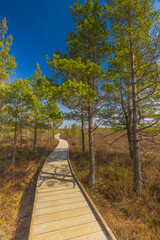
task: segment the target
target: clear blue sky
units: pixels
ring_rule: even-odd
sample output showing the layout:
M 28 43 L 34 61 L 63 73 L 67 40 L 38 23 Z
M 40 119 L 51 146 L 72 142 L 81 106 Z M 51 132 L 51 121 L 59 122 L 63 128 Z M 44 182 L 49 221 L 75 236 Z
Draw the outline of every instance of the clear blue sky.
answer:
M 16 74 L 14 78 L 24 78 L 28 77 L 34 73 L 35 66 L 38 61 L 42 70 L 43 74 L 48 75 L 47 66 L 45 56 L 47 55 L 51 56 L 55 51 L 57 49 L 65 53 L 65 40 L 68 32 L 74 30 L 74 24 L 69 7 L 69 6 L 74 4 L 76 0 L 0 0 L 0 22 L 5 16 L 7 20 L 8 29 L 8 33 L 13 36 L 13 44 L 10 53 L 14 55 L 18 64 L 18 66 L 16 70 Z M 160 8 L 160 0 L 156 0 L 156 8 Z M 86 0 L 82 0 L 80 2 L 82 3 Z M 103 0 L 100 2 L 104 2 Z
M 67 36 L 67 32 L 74 29 L 74 24 L 70 12 L 69 5 L 73 5 L 74 0 L 0 0 L 0 22 L 5 16 L 7 20 L 8 31 L 13 37 L 13 44 L 10 51 L 16 58 L 18 65 L 15 76 L 18 78 L 24 78 L 28 77 L 33 74 L 36 63 L 39 62 L 41 68 L 43 73 L 47 75 L 47 67 L 45 57 L 47 55 L 51 56 L 57 48 L 63 52 L 65 51 L 65 39 Z

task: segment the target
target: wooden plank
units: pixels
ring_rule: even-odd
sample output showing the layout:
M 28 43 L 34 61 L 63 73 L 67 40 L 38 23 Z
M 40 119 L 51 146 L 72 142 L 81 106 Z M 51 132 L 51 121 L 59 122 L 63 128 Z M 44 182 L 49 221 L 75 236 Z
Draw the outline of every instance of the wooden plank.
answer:
M 70 198 L 78 196 L 81 196 L 82 195 L 81 192 L 74 192 L 76 193 L 67 194 L 67 196 L 62 193 L 62 194 L 51 196 L 46 197 L 42 198 L 42 197 L 37 199 L 37 202 L 45 202 L 53 200 L 57 200 L 66 198 L 66 197 Z
M 111 238 L 106 238 L 106 236 L 104 232 L 103 231 L 99 231 L 99 232 L 89 234 L 81 236 L 81 237 L 72 238 L 72 240 L 104 240 L 109 239 Z
M 37 209 L 47 207 L 51 207 L 59 205 L 70 204 L 71 204 L 84 201 L 85 200 L 83 196 L 81 194 L 80 196 L 72 198 L 68 198 L 66 195 L 66 198 L 57 200 L 55 200 L 44 202 L 37 203 Z
M 45 176 L 47 177 L 42 177 L 38 180 L 37 184 L 39 185 L 37 186 L 42 186 L 42 184 L 47 184 L 51 186 L 51 185 L 54 186 L 56 184 L 73 183 L 74 185 L 75 181 L 73 178 L 69 177 L 64 177 L 66 178 L 62 177 L 57 177 L 57 179 L 53 177 L 49 176 Z
M 78 226 L 71 227 L 63 229 L 50 232 L 38 235 L 33 236 L 32 239 L 35 240 L 64 240 L 78 237 L 92 233 L 99 231 L 100 231 L 100 227 L 98 222 L 96 221 L 94 221 L 94 222 L 82 224 Z
M 53 187 L 44 188 L 40 189 L 42 188 L 37 189 L 37 192 L 40 193 L 44 193 L 54 191 L 52 192 L 65 190 L 74 189 L 79 189 L 77 185 L 74 186 L 73 184 L 69 186 L 65 186 Z
M 61 171 L 59 172 L 66 171 L 67 171 L 69 175 L 71 175 L 69 167 L 67 162 L 66 161 L 66 160 L 59 161 L 61 160 L 55 161 L 53 158 L 53 162 L 49 163 L 47 163 L 46 167 L 43 169 L 42 173 L 47 172 L 51 172 L 53 174 L 57 172 L 59 170 Z
M 67 177 L 73 178 L 73 177 L 70 172 L 69 169 L 62 169 L 62 167 L 60 166 L 58 166 L 58 169 L 55 165 L 55 169 L 56 167 L 57 169 L 55 173 L 53 170 L 47 170 L 42 172 L 41 177 L 45 177 L 43 176 L 47 177 L 48 176 L 57 177 L 55 176 L 59 175 L 59 177 L 64 177 L 64 174 L 66 178 Z
M 45 173 L 47 174 L 43 173 L 43 175 L 40 176 L 40 180 L 49 180 L 47 179 L 51 180 L 50 179 L 59 181 L 64 180 L 69 181 L 70 180 L 74 180 L 72 175 L 71 177 L 70 175 L 57 173 L 58 174 L 49 173 Z
M 38 192 L 37 194 L 39 198 L 42 198 L 51 196 L 62 195 L 62 193 L 67 195 L 68 194 L 72 194 L 78 192 L 80 192 L 80 189 L 78 188 L 76 189 L 69 189 L 61 191 L 62 190 L 52 192 L 40 193 Z
M 58 182 L 58 181 L 53 184 L 55 185 L 52 185 L 52 181 L 50 182 L 51 181 L 45 182 L 41 181 L 41 184 L 40 182 L 38 186 L 37 184 L 37 190 L 41 190 L 39 189 L 44 190 L 50 188 L 56 188 L 54 189 L 61 187 L 72 187 L 77 186 L 75 181 L 69 182 Z
M 70 204 L 60 205 L 54 206 L 56 207 L 52 207 L 37 209 L 36 212 L 36 216 L 39 215 L 45 215 L 50 213 L 61 212 L 68 210 L 79 208 L 83 207 L 88 206 L 87 202 L 85 201 L 81 201 L 81 202 Z
M 37 189 L 42 189 L 50 187 L 65 186 L 71 186 L 69 185 L 74 186 L 75 186 L 76 183 L 75 180 L 69 181 L 61 181 L 50 179 L 48 180 L 44 180 L 46 181 L 40 180 L 37 182 Z
M 96 220 L 93 214 L 91 212 L 90 214 L 82 215 L 77 217 L 71 217 L 66 220 L 67 219 L 63 219 L 58 221 L 50 222 L 42 224 L 36 225 L 33 230 L 33 235 L 38 235 L 44 233 L 51 232 L 57 230 L 58 230 L 75 226 L 91 222 L 96 221 Z
M 84 215 L 90 213 L 92 213 L 90 209 L 87 207 L 89 206 L 85 207 L 84 207 L 76 209 L 69 210 L 62 212 L 57 212 L 50 214 L 38 216 L 35 217 L 35 223 L 34 221 L 35 226 L 37 224 L 45 223 L 49 222 L 56 221 L 63 219 L 66 219 L 66 222 L 68 218 L 76 216 L 77 217 L 81 216 L 79 215 Z

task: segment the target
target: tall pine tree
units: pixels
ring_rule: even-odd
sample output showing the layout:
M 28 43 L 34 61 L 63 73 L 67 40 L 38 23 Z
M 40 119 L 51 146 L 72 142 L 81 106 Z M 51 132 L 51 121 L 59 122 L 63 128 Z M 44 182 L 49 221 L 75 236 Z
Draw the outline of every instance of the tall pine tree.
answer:
M 77 52 L 84 62 L 88 60 L 97 64 L 100 65 L 104 63 L 109 53 L 108 40 L 108 36 L 107 25 L 104 13 L 104 10 L 98 0 L 86 0 L 82 6 L 78 0 L 71 9 L 73 18 L 75 23 L 75 32 L 70 32 L 69 36 L 67 40 L 67 47 L 69 54 L 77 56 Z M 95 105 L 88 101 L 87 113 L 88 127 L 89 145 L 90 165 L 89 184 L 92 186 L 95 182 L 95 155 L 93 134 L 94 130 L 93 123 L 93 118 L 95 110 Z M 97 88 L 100 83 L 100 81 L 96 78 L 94 74 L 90 74 L 89 78 L 86 80 L 88 84 L 93 91 Z
M 110 27 L 111 39 L 114 47 L 113 58 L 110 65 L 110 71 L 114 79 L 119 90 L 118 96 L 121 107 L 121 113 L 123 113 L 127 130 L 131 156 L 134 163 L 134 190 L 140 194 L 142 178 L 141 171 L 140 144 L 140 131 L 145 128 L 147 128 L 147 118 L 151 118 L 149 122 L 153 121 L 154 125 L 155 115 L 151 115 L 152 109 L 147 109 L 147 102 L 151 101 L 156 93 L 156 89 L 158 84 L 159 70 L 158 60 L 160 56 L 160 45 L 159 22 L 159 12 L 154 10 L 153 7 L 154 1 L 146 0 L 131 0 L 127 1 L 117 0 L 108 0 L 106 5 L 107 13 L 107 17 L 111 24 Z

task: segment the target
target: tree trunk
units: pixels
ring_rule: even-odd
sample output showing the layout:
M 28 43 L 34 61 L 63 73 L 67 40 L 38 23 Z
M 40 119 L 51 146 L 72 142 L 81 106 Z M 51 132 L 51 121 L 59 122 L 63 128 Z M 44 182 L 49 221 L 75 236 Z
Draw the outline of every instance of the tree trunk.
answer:
M 22 127 L 20 123 L 20 151 L 22 148 Z
M 27 146 L 29 146 L 30 135 L 29 130 L 29 126 L 27 129 Z
M 130 157 L 133 161 L 133 143 L 132 128 L 132 116 L 131 101 L 131 97 L 128 93 L 127 102 L 128 109 L 127 113 L 127 117 L 126 121 L 127 125 L 127 131 L 128 141 L 130 156 Z M 128 81 L 128 92 L 130 92 L 130 81 Z
M 138 194 L 140 194 L 141 190 L 141 183 L 142 179 L 141 174 L 141 168 L 140 149 L 139 142 L 138 123 L 138 110 L 137 91 L 137 86 L 135 74 L 135 65 L 134 52 L 133 43 L 133 39 L 131 36 L 130 40 L 131 58 L 131 71 L 132 87 L 132 91 L 133 109 L 133 152 L 134 170 L 134 191 Z
M 133 161 L 133 142 L 132 129 L 131 118 L 131 114 L 129 113 L 130 109 L 129 107 L 128 109 L 128 115 L 130 116 L 127 116 L 126 121 L 126 125 L 127 133 L 128 143 L 130 155 L 130 157 Z
M 53 142 L 55 139 L 55 129 L 53 125 Z
M 89 180 L 89 185 L 92 186 L 95 184 L 95 156 L 94 147 L 93 132 L 93 120 L 92 115 L 91 106 L 89 106 L 88 111 L 88 126 L 89 142 L 89 151 L 90 165 Z
M 1 142 L 3 142 L 4 134 L 4 128 L 2 124 L 1 137 Z
M 15 165 L 15 158 L 16 148 L 17 134 L 17 118 L 16 116 L 15 122 L 15 126 L 14 139 L 14 143 L 12 157 L 12 164 Z
M 133 141 L 131 133 L 127 128 L 127 135 L 129 148 L 130 156 L 130 157 L 133 161 Z
M 41 129 L 41 148 L 43 144 L 43 129 Z
M 48 141 L 50 145 L 50 129 L 48 129 Z
M 34 143 L 33 152 L 36 153 L 37 137 L 37 123 L 35 121 L 34 132 Z
M 82 148 L 84 154 L 86 151 L 85 143 L 85 139 L 84 126 L 84 118 L 83 113 L 82 111 L 81 122 L 81 126 L 82 130 L 81 128 L 82 134 Z

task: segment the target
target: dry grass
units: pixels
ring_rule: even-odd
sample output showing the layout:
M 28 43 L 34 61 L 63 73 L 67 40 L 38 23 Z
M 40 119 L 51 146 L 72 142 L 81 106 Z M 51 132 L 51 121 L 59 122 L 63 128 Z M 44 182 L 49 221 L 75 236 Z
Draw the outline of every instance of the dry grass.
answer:
M 83 154 L 81 150 L 81 145 L 78 139 L 74 140 L 69 139 L 70 145 L 70 158 L 77 176 L 85 186 L 94 201 L 114 233 L 118 240 L 160 240 L 160 148 L 145 142 L 142 143 L 142 148 L 148 149 L 150 153 L 143 154 L 142 162 L 143 174 L 143 188 L 141 196 L 137 197 L 132 191 L 133 183 L 133 165 L 130 159 L 127 144 L 127 139 L 124 137 L 114 144 L 112 145 L 107 144 L 107 142 L 112 142 L 118 135 L 110 137 L 106 139 L 104 133 L 96 133 L 96 183 L 95 188 L 91 190 L 87 187 L 89 167 L 88 153 Z
M 12 150 L 12 148 L 10 144 L 1 145 L 0 162 L 0 183 L 1 181 L 0 190 L 0 240 L 7 240 L 11 239 L 18 240 L 27 240 L 28 238 L 29 227 L 31 218 L 34 199 L 34 195 L 36 184 L 37 177 L 45 159 L 53 149 L 57 143 L 53 143 L 48 144 L 48 141 L 44 141 L 43 143 L 39 143 L 38 145 L 36 154 L 33 154 L 32 151 L 31 146 L 27 146 L 24 144 L 21 151 L 17 148 L 16 159 L 16 163 L 14 167 L 11 163 L 10 157 Z

